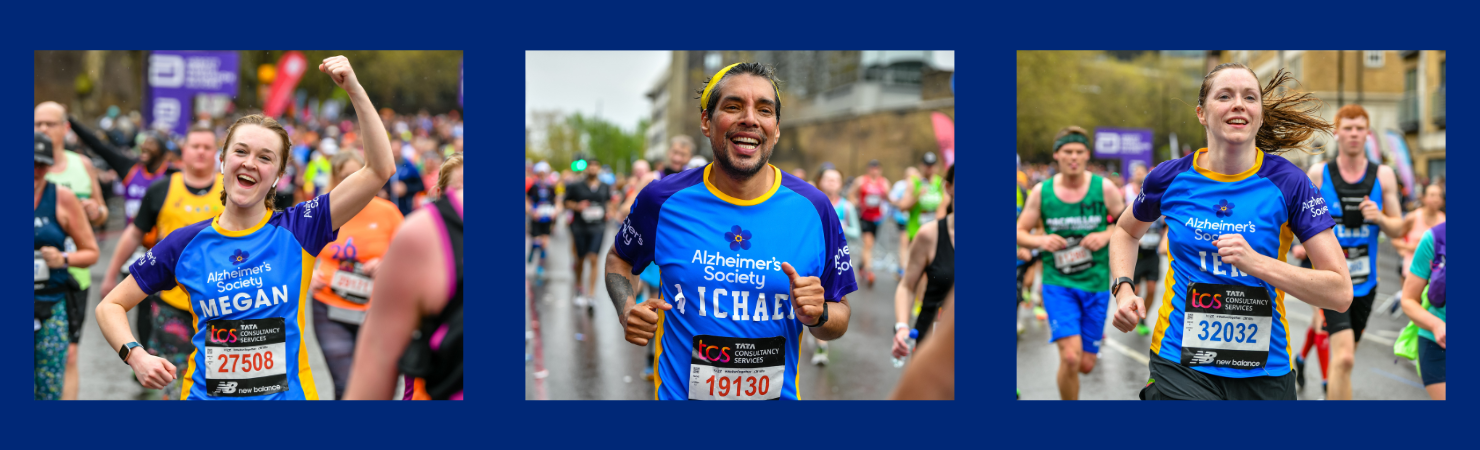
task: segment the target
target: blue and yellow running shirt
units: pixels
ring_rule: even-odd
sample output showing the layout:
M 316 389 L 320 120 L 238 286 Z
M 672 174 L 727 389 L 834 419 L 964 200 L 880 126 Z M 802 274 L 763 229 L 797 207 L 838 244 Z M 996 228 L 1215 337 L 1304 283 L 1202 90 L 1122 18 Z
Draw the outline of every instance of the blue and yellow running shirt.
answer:
M 247 230 L 231 231 L 220 228 L 220 216 L 175 230 L 130 267 L 130 273 L 144 292 L 151 293 L 181 286 L 188 296 L 194 327 L 192 342 L 195 348 L 185 373 L 182 390 L 186 399 L 213 400 L 318 400 L 303 335 L 309 296 L 309 281 L 317 255 L 325 245 L 337 239 L 329 209 L 329 193 L 280 211 L 265 213 L 261 222 Z
M 1141 192 L 1132 205 L 1136 219 L 1150 223 L 1164 216 L 1168 231 L 1170 265 L 1165 279 L 1166 287 L 1150 349 L 1152 353 L 1207 374 L 1225 377 L 1282 376 L 1290 371 L 1291 344 L 1283 291 L 1222 261 L 1212 240 L 1222 234 L 1240 234 L 1260 255 L 1275 256 L 1283 262 L 1293 239 L 1307 240 L 1334 225 L 1324 199 L 1308 177 L 1285 158 L 1257 151 L 1254 165 L 1244 173 L 1223 175 L 1198 167 L 1196 159 L 1208 153 L 1206 148 L 1187 156 L 1160 164 L 1147 175 Z
M 777 180 L 764 195 L 748 201 L 729 197 L 707 181 L 714 164 L 699 170 L 685 171 L 654 182 L 640 192 L 616 239 L 615 252 L 633 265 L 632 274 L 640 274 L 650 263 L 660 266 L 662 298 L 674 307 L 669 311 L 659 310 L 655 397 L 659 399 L 724 400 L 748 400 L 799 399 L 797 388 L 801 342 L 805 327 L 796 317 L 789 299 L 790 283 L 780 264 L 789 262 L 801 276 L 819 277 L 828 301 L 835 302 L 857 289 L 846 240 L 836 213 L 825 195 L 802 180 L 769 165 Z

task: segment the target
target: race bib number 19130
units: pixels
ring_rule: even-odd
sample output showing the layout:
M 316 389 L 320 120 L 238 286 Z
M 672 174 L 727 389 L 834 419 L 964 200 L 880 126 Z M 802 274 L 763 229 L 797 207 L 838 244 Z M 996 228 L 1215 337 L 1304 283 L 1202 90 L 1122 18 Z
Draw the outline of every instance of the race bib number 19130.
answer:
M 206 387 L 207 395 L 234 397 L 258 396 L 289 391 L 288 371 L 289 360 L 286 350 L 286 331 L 284 318 L 241 320 L 217 320 L 208 322 L 204 351 Z
M 720 336 L 698 335 L 693 338 L 693 354 L 691 358 L 689 400 L 778 400 L 783 390 L 786 360 L 785 353 L 785 337 L 759 338 L 740 338 Z

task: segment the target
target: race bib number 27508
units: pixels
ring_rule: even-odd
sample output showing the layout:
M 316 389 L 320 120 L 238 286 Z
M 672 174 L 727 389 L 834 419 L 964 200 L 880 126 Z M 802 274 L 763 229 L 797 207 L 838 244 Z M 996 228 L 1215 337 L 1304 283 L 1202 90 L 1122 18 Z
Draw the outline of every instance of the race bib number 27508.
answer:
M 286 353 L 286 337 L 285 320 L 281 318 L 240 320 L 217 320 L 208 322 L 207 335 L 204 350 L 206 389 L 208 395 L 236 397 L 257 396 L 287 392 L 289 388 L 288 373 L 289 359 Z

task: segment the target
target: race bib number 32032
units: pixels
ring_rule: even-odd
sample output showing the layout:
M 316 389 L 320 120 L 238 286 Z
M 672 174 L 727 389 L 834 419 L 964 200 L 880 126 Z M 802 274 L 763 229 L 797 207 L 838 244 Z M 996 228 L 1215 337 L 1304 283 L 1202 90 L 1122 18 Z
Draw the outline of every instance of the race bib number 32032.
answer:
M 1265 366 L 1270 348 L 1273 304 L 1265 288 L 1257 286 L 1191 283 L 1187 289 L 1181 364 L 1188 367 L 1211 366 L 1239 369 L 1257 369 Z
M 286 331 L 284 318 L 268 318 L 241 320 L 217 320 L 208 322 L 204 350 L 205 373 L 207 396 L 246 397 L 288 392 L 289 388 L 288 373 L 289 359 L 286 353 Z
M 740 338 L 720 336 L 698 335 L 693 338 L 693 354 L 690 361 L 689 400 L 778 400 L 784 387 L 785 365 L 785 337 L 759 338 Z

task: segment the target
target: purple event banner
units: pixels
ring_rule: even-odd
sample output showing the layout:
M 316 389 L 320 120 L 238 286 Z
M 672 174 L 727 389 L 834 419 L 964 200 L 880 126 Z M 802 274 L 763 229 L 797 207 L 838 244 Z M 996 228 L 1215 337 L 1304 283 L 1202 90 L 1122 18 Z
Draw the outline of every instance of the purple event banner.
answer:
M 1122 165 L 1120 173 L 1128 178 L 1133 165 L 1142 164 L 1149 170 L 1152 166 L 1153 157 L 1152 146 L 1152 129 L 1096 128 L 1094 139 L 1094 157 L 1100 159 L 1121 159 Z
M 152 129 L 158 126 L 166 127 L 177 135 L 185 135 L 192 120 L 192 112 L 195 96 L 202 94 L 222 94 L 235 98 L 238 92 L 239 53 L 235 51 L 154 51 L 149 55 L 147 77 L 150 95 L 145 108 L 146 121 Z

